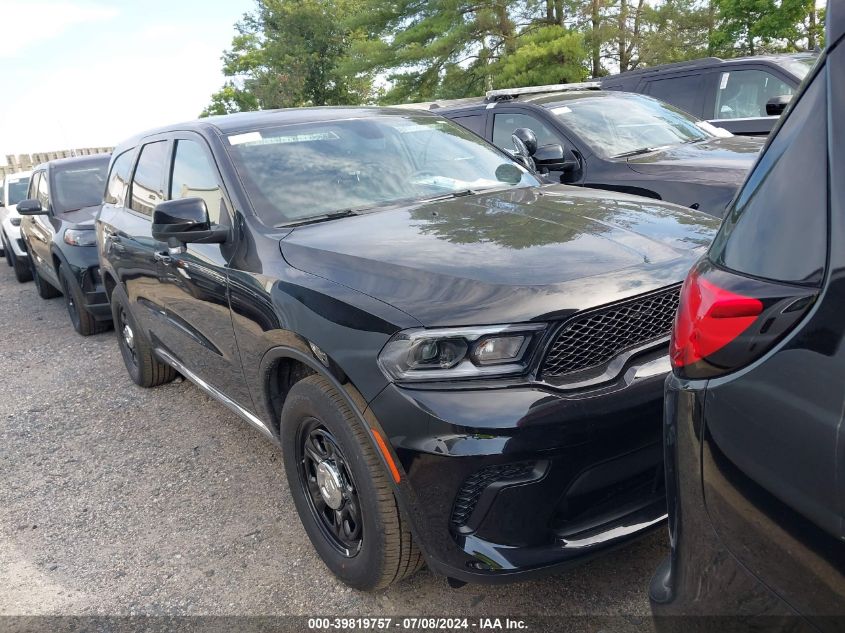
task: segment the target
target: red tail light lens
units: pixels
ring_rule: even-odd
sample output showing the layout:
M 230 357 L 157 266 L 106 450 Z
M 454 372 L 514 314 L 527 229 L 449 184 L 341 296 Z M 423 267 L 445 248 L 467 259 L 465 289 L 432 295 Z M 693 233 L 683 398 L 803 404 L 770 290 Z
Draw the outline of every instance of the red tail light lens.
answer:
M 741 276 L 716 268 L 705 259 L 695 266 L 689 274 L 682 288 L 670 346 L 670 360 L 676 373 L 693 378 L 717 376 L 742 367 L 761 355 L 795 325 L 811 306 L 816 293 L 813 289 L 766 282 Z
M 683 285 L 671 343 L 671 361 L 674 367 L 684 367 L 704 359 L 726 346 L 751 326 L 764 309 L 761 300 L 740 295 L 719 287 L 700 277 L 695 268 L 689 275 Z

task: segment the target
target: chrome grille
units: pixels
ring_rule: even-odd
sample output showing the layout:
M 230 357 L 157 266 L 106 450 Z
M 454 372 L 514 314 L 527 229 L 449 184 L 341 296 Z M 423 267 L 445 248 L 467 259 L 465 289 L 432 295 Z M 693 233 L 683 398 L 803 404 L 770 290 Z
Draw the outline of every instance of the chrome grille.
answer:
M 578 315 L 565 323 L 555 337 L 542 364 L 541 375 L 546 378 L 557 377 L 605 365 L 622 352 L 668 335 L 672 327 L 679 300 L 680 285 L 668 290 L 632 299 L 615 305 Z

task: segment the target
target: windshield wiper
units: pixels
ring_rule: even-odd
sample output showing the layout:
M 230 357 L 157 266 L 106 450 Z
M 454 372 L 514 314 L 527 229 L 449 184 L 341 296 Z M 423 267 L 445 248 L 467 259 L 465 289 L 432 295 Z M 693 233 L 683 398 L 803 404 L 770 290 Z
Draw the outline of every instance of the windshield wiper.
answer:
M 618 158 L 634 156 L 654 152 L 661 148 L 659 147 L 645 147 L 637 149 L 612 156 L 612 158 Z
M 352 209 L 344 209 L 324 214 L 313 216 L 297 221 L 284 223 L 275 227 L 275 228 L 288 227 L 292 227 L 314 223 L 329 221 L 345 217 L 355 216 L 360 214 L 358 210 Z

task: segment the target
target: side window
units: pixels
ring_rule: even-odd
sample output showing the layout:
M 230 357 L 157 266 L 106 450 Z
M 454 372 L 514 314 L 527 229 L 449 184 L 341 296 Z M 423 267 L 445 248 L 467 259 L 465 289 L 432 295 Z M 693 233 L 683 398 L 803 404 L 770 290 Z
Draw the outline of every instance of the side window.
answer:
M 766 109 L 766 104 L 772 97 L 794 94 L 795 90 L 789 85 L 768 72 L 760 70 L 748 69 L 720 73 L 715 106 L 714 118 L 721 119 L 749 118 L 767 116 Z
M 49 193 L 47 172 L 40 172 L 37 185 L 36 196 L 44 210 L 49 209 L 50 207 Z
M 38 180 L 40 179 L 40 172 L 36 172 L 32 174 L 27 191 L 26 198 L 29 199 L 33 199 L 36 197 L 36 193 L 38 184 Z
M 459 124 L 469 130 L 482 137 L 485 135 L 485 114 L 477 114 L 466 116 L 456 117 L 452 119 L 454 122 Z
M 645 91 L 648 95 L 675 106 L 695 116 L 702 116 L 703 91 L 707 80 L 707 74 L 699 74 L 653 80 L 649 82 Z
M 135 171 L 131 187 L 131 199 L 130 208 L 145 215 L 151 216 L 155 207 L 165 199 L 161 190 L 164 167 L 167 160 L 166 152 L 167 148 L 167 141 L 157 141 L 143 146 Z
M 529 128 L 535 133 L 539 146 L 562 143 L 560 136 L 541 120 L 531 115 L 520 113 L 501 113 L 494 116 L 493 135 L 493 144 L 502 149 L 510 149 L 514 146 L 511 137 L 513 131 L 519 128 Z
M 212 166 L 203 148 L 198 142 L 187 140 L 177 140 L 175 154 L 171 176 L 169 199 L 192 198 L 200 198 L 205 201 L 212 223 L 218 223 L 224 199 L 218 182 L 216 170 Z
M 727 215 L 711 248 L 711 258 L 725 267 L 746 274 L 777 281 L 817 285 L 821 283 L 827 255 L 827 200 L 828 184 L 826 83 L 823 76 L 815 79 L 796 104 L 748 178 Z M 801 185 L 796 187 L 796 175 Z
M 105 199 L 105 203 L 121 206 L 125 205 L 126 195 L 126 191 L 128 187 L 131 168 L 132 149 L 119 155 L 113 162 L 107 183 Z

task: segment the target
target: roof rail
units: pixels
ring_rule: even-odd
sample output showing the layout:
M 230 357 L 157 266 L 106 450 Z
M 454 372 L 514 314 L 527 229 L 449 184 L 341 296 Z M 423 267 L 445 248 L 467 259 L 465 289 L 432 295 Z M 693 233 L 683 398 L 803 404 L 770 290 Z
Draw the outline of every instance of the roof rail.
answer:
M 681 68 L 703 62 L 722 62 L 726 60 L 713 56 L 702 58 L 652 66 L 646 66 L 605 77 L 605 79 L 609 79 L 615 76 L 628 75 L 660 70 Z
M 524 94 L 539 94 L 557 92 L 583 90 L 601 90 L 600 82 L 592 81 L 589 82 L 583 82 L 563 84 L 554 84 L 550 85 L 500 89 L 488 91 L 486 94 L 486 101 L 495 101 L 512 99 Z

